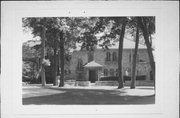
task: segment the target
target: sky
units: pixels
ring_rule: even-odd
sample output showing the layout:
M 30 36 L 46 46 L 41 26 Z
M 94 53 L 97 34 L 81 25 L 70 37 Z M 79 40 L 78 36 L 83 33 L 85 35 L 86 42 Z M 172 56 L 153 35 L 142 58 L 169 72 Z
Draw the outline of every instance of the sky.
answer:
M 22 42 L 22 43 L 27 42 L 29 40 L 39 40 L 41 38 L 35 37 L 35 39 L 31 33 L 31 31 L 27 31 L 29 32 L 23 32 L 22 39 L 21 38 Z

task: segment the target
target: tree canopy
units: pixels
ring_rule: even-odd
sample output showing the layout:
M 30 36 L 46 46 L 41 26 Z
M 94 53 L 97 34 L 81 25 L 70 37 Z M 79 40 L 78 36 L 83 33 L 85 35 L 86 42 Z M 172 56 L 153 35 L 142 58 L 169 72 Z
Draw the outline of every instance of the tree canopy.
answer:
M 112 46 L 119 41 L 119 51 L 118 56 L 120 61 L 118 62 L 119 68 L 119 73 L 122 73 L 122 59 L 123 41 L 125 37 L 131 35 L 131 37 L 136 37 L 136 33 L 137 25 L 139 25 L 139 42 L 147 45 L 148 52 L 150 61 L 154 63 L 154 58 L 152 52 L 152 36 L 155 32 L 155 17 L 150 16 L 146 17 L 133 17 L 128 17 L 27 17 L 22 19 L 24 31 L 31 31 L 34 37 L 40 37 L 40 40 L 45 42 L 44 47 L 42 44 L 34 46 L 35 51 L 40 49 L 40 48 L 45 48 L 46 55 L 54 55 L 54 60 L 53 65 L 55 72 L 58 68 L 54 66 L 57 65 L 56 58 L 61 61 L 61 70 L 63 73 L 64 63 L 70 60 L 70 54 L 71 50 L 75 49 L 77 43 L 81 43 L 81 49 L 85 49 L 91 51 L 98 45 L 104 49 L 107 49 Z M 155 68 L 151 62 L 151 66 L 155 71 Z M 131 39 L 136 42 L 135 38 Z M 122 80 L 122 77 L 119 78 Z

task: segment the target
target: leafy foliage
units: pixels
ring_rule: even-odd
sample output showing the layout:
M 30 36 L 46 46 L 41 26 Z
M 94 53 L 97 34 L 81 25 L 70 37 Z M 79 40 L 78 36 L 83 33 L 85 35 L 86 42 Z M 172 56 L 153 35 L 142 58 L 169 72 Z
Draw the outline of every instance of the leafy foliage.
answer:
M 81 19 L 81 23 L 79 23 L 78 28 L 79 35 L 76 36 L 76 40 L 77 42 L 82 44 L 81 47 L 81 49 L 85 49 L 91 51 L 89 50 L 94 50 L 95 46 L 96 46 L 98 41 L 96 36 L 95 35 L 97 31 L 96 30 L 98 19 L 99 18 L 91 17 L 87 17 L 83 18 L 79 18 L 80 21 Z
M 76 48 L 76 44 L 78 43 L 82 44 L 80 49 L 85 49 L 89 51 L 90 51 L 94 50 L 97 45 L 98 45 L 104 49 L 108 49 L 112 46 L 119 41 L 124 38 L 124 35 L 121 39 L 123 24 L 126 30 L 125 35 L 131 35 L 132 40 L 134 40 L 135 35 L 136 27 L 139 22 L 138 21 L 138 17 L 35 17 L 26 17 L 28 18 L 23 18 L 23 23 L 24 31 L 31 31 L 34 37 L 41 37 L 42 35 L 43 27 L 45 27 L 46 31 L 45 37 L 46 57 L 47 58 L 51 58 L 50 61 L 54 61 L 53 60 L 52 58 L 57 58 L 64 57 L 60 60 L 65 59 L 65 64 L 69 62 L 71 58 L 71 51 Z M 150 44 L 152 45 L 152 39 L 151 35 L 155 33 L 155 17 L 140 17 L 141 22 L 144 27 L 142 27 L 139 29 L 140 39 L 143 39 L 143 40 L 139 41 L 144 43 L 144 30 L 143 28 L 147 28 L 147 33 Z M 32 54 L 27 54 L 32 56 L 39 57 L 40 55 L 40 51 L 39 51 L 42 47 L 41 45 L 37 45 L 32 48 Z M 57 64 L 55 63 L 51 65 L 52 68 L 53 66 L 56 71 L 55 65 Z M 60 54 L 60 51 L 62 51 L 60 57 L 56 55 Z M 34 56 L 33 53 L 37 53 Z M 61 66 L 65 66 L 62 63 Z M 119 49 L 122 50 L 124 49 Z

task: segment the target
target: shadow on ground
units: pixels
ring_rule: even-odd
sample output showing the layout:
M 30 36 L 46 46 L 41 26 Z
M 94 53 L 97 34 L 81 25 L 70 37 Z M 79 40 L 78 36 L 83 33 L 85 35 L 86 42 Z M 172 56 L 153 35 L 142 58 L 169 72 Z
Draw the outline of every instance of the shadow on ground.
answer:
M 141 87 L 142 88 L 135 88 L 137 89 L 150 90 L 154 90 L 154 88 Z
M 107 90 L 91 89 L 74 89 L 76 88 L 71 89 L 61 88 L 62 89 L 56 88 L 45 88 L 53 91 L 57 91 L 60 93 L 55 93 L 51 95 L 38 96 L 23 98 L 23 105 L 33 105 L 31 104 L 38 105 L 107 105 L 132 104 L 154 104 L 155 102 L 155 97 L 154 95 L 148 96 L 127 96 L 129 95 L 124 96 L 120 95 L 124 93 L 123 91 Z

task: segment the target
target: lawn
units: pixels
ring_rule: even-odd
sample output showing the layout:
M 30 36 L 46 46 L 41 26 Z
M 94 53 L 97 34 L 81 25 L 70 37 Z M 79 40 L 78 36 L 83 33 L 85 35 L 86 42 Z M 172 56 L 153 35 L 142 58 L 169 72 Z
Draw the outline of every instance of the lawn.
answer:
M 118 89 L 115 87 L 65 87 L 61 88 L 50 86 L 44 87 L 38 86 L 29 86 L 23 87 L 23 105 L 33 105 L 31 104 L 38 105 L 88 105 L 113 105 L 118 104 L 116 105 L 123 104 L 154 104 L 155 102 L 154 89 L 150 87 L 141 87 L 131 90 L 133 89 L 126 88 L 122 89 Z

